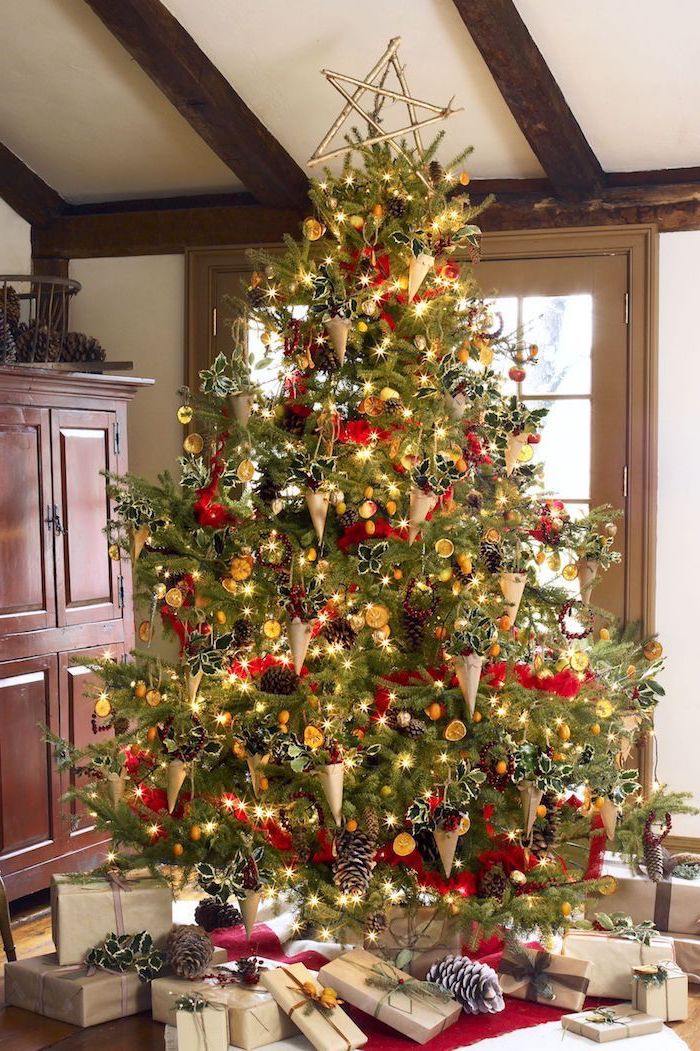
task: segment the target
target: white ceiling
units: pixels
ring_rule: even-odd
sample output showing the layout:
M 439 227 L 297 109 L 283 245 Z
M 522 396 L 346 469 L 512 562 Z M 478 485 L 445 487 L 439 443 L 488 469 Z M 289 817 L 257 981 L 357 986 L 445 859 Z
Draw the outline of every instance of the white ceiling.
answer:
M 543 172 L 507 108 L 451 0 L 357 0 L 343 4 L 326 0 L 163 0 L 168 7 L 267 127 L 302 167 L 343 105 L 340 97 L 320 75 L 321 66 L 362 77 L 382 53 L 390 37 L 399 35 L 410 88 L 414 96 L 444 105 L 453 94 L 464 110 L 446 122 L 445 160 L 471 142 L 477 147 L 469 165 L 474 178 L 539 177 Z M 237 190 L 242 186 L 120 46 L 82 0 L 3 0 L 0 76 L 0 140 L 71 202 Z M 700 11 L 696 0 L 676 0 L 664 10 L 650 0 L 515 0 L 518 7 L 605 171 L 618 171 L 700 165 L 700 77 L 696 74 L 700 47 Z

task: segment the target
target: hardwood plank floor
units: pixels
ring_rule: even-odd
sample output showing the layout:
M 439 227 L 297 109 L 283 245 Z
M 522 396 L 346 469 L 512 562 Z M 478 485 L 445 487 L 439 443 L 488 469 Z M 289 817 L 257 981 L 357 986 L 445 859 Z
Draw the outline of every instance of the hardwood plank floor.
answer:
M 45 1051 L 51 1047 L 64 1051 L 162 1051 L 164 1045 L 163 1026 L 152 1021 L 147 1013 L 85 1029 L 81 1029 L 14 1007 L 0 1007 L 0 1051 Z M 53 952 L 50 930 L 50 915 L 45 907 L 22 916 L 12 925 L 19 959 Z M 686 1022 L 673 1024 L 672 1028 L 684 1039 L 692 1051 L 700 1051 L 700 986 L 691 986 L 690 1015 Z M 0 987 L 0 997 L 4 1003 L 4 977 Z

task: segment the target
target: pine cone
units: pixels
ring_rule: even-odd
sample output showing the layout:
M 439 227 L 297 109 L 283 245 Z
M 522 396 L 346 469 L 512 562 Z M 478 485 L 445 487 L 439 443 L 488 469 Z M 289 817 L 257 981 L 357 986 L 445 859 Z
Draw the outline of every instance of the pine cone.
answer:
M 548 856 L 557 838 L 561 821 L 561 814 L 554 797 L 551 793 L 547 793 L 542 800 L 547 809 L 546 816 L 537 819 L 533 827 L 530 848 L 532 852 L 538 859 Z
M 467 494 L 466 503 L 468 508 L 474 512 L 480 512 L 483 505 L 483 495 L 477 490 L 472 490 Z
M 213 956 L 213 945 L 207 933 L 198 926 L 192 925 L 175 925 L 168 938 L 167 948 L 168 960 L 173 970 L 178 977 L 194 980 L 206 972 Z
M 662 845 L 664 840 L 671 831 L 671 815 L 667 812 L 664 819 L 664 829 L 659 833 L 654 832 L 654 825 L 656 821 L 656 813 L 651 810 L 646 820 L 643 832 L 643 846 L 644 858 L 648 878 L 655 883 L 662 881 L 664 877 L 665 849 Z
M 429 163 L 428 170 L 431 181 L 434 185 L 438 185 L 441 181 L 444 175 L 444 170 L 442 165 L 438 160 L 434 160 Z
M 254 287 L 250 287 L 247 291 L 247 296 L 249 303 L 253 306 L 259 306 L 263 304 L 266 298 L 265 291 L 259 284 Z
M 19 297 L 17 291 L 13 286 L 4 284 L 0 289 L 0 313 L 7 318 L 10 327 L 14 334 L 20 322 L 21 308 Z
M 480 551 L 480 557 L 489 572 L 496 573 L 501 570 L 503 563 L 503 557 L 500 545 L 497 541 L 491 541 L 485 540 L 481 542 Z
M 298 681 L 298 677 L 292 668 L 284 665 L 272 665 L 266 669 L 260 679 L 259 688 L 263 692 L 272 694 L 288 696 L 296 692 Z
M 340 364 L 335 352 L 331 345 L 327 343 L 321 343 L 314 348 L 313 357 L 316 367 L 320 372 L 331 373 L 337 370 Z
M 15 362 L 17 353 L 16 346 L 11 324 L 0 310 L 0 361 L 4 364 L 11 364 Z
M 401 616 L 401 624 L 409 650 L 417 651 L 421 646 L 424 638 L 425 630 L 424 624 L 415 618 L 403 612 Z
M 389 708 L 386 714 L 387 725 L 392 729 L 412 739 L 417 739 L 423 736 L 426 731 L 427 727 L 424 721 L 416 718 L 408 711 Z
M 478 897 L 482 899 L 487 899 L 491 898 L 499 902 L 502 902 L 508 883 L 508 879 L 502 866 L 500 865 L 495 865 L 481 874 L 478 883 Z
M 463 584 L 468 584 L 473 580 L 474 576 L 473 571 L 469 573 L 465 573 L 456 561 L 452 563 L 453 574 L 455 578 Z
M 323 635 L 329 644 L 339 646 L 347 650 L 351 649 L 357 639 L 357 634 L 348 621 L 342 617 L 336 620 L 329 621 L 323 631 Z
M 242 618 L 235 621 L 232 627 L 232 636 L 235 646 L 240 649 L 245 648 L 253 644 L 255 635 L 253 627 L 250 621 Z
M 339 522 L 343 529 L 348 529 L 357 523 L 360 519 L 357 509 L 353 507 L 349 507 L 343 514 L 339 516 Z
M 233 904 L 223 903 L 212 897 L 208 897 L 201 900 L 196 907 L 194 915 L 195 922 L 206 932 L 221 928 L 226 928 L 240 925 L 242 921 L 241 913 Z
M 369 916 L 366 921 L 365 926 L 367 933 L 379 934 L 386 930 L 388 923 L 386 915 L 381 912 L 376 912 Z
M 355 893 L 364 894 L 368 889 L 376 863 L 374 859 L 376 848 L 376 841 L 365 832 L 358 828 L 353 833 L 343 829 L 337 833 L 335 841 L 336 859 L 333 865 L 334 881 L 343 893 L 351 894 Z
M 393 194 L 389 199 L 387 203 L 387 212 L 394 218 L 401 218 L 405 214 L 407 207 L 407 202 L 405 198 L 398 194 Z
M 53 335 L 49 335 L 48 327 L 44 323 L 34 322 L 29 326 L 19 326 L 17 335 L 15 339 L 17 354 L 17 361 L 22 362 L 54 362 L 60 360 L 61 346 L 60 341 Z
M 288 405 L 284 409 L 283 422 L 284 429 L 295 436 L 299 436 L 303 435 L 305 428 L 306 418 L 293 411 Z
M 376 810 L 370 806 L 364 808 L 362 816 L 362 823 L 367 835 L 377 842 L 379 838 L 380 826 L 379 817 Z
M 497 973 L 486 964 L 471 960 L 467 957 L 449 955 L 442 961 L 433 965 L 426 976 L 426 981 L 439 985 L 446 990 L 461 1004 L 465 1011 L 472 1014 L 489 1013 L 496 1013 L 504 1010 L 505 1004 Z
M 256 985 L 259 979 L 262 961 L 256 957 L 244 957 L 237 960 L 235 964 L 230 968 L 234 976 L 242 985 Z
M 440 867 L 441 861 L 432 830 L 425 828 L 417 828 L 413 833 L 417 848 L 424 862 L 432 867 Z
M 273 481 L 269 475 L 265 472 L 262 476 L 257 486 L 256 491 L 258 497 L 265 502 L 270 504 L 279 497 L 281 490 L 280 486 Z
M 105 350 L 97 340 L 83 333 L 75 332 L 68 332 L 64 338 L 61 349 L 61 360 L 68 362 L 101 361 L 105 360 L 106 356 Z

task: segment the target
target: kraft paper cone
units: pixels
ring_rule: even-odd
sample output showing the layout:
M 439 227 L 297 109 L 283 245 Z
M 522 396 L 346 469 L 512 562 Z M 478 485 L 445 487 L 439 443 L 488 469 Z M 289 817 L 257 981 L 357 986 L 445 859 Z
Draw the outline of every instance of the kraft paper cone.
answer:
M 593 584 L 597 576 L 600 564 L 599 561 L 582 558 L 577 563 L 580 594 L 581 599 L 587 606 L 590 602 Z
M 457 677 L 460 689 L 468 707 L 470 715 L 474 714 L 484 657 L 473 654 L 465 656 L 454 657 L 452 661 L 454 670 Z
M 135 564 L 143 550 L 144 547 L 150 536 L 150 528 L 146 525 L 144 525 L 133 531 L 131 543 L 131 561 Z
M 256 891 L 248 891 L 243 898 L 240 898 L 238 902 L 248 940 L 250 940 L 251 934 L 255 924 L 261 899 L 261 893 Z
M 521 450 L 527 442 L 527 434 L 519 434 L 517 435 L 510 435 L 508 439 L 505 454 L 505 463 L 507 476 L 511 475 L 518 461 L 518 457 Z
M 458 840 L 461 833 L 456 829 L 452 831 L 434 830 L 433 834 L 446 878 L 450 877 L 453 866 Z
M 332 815 L 336 825 L 340 826 L 342 819 L 342 811 L 344 780 L 344 766 L 341 762 L 322 766 L 318 770 L 318 776 Z
M 640 725 L 641 720 L 639 716 L 635 715 L 623 716 L 622 723 L 622 728 L 625 733 L 630 735 L 620 738 L 620 748 L 622 763 L 624 763 L 628 760 L 634 745 L 634 740 Z
M 263 767 L 269 763 L 270 758 L 270 754 L 260 755 L 253 754 L 246 757 L 247 764 L 255 797 L 258 798 L 260 791 L 260 781 L 263 774 Z
M 351 323 L 349 319 L 345 319 L 338 317 L 333 317 L 328 320 L 325 325 L 333 351 L 340 366 L 344 364 L 346 354 L 348 335 Z
M 187 776 L 187 767 L 186 763 L 179 759 L 174 759 L 169 762 L 167 772 L 167 793 L 168 811 L 172 814 L 175 808 L 180 790 Z
M 123 770 L 119 773 L 110 772 L 106 776 L 108 791 L 112 805 L 116 807 L 123 796 L 125 788 L 126 775 Z
M 541 802 L 543 796 L 543 792 L 537 788 L 535 784 L 529 781 L 523 781 L 518 786 L 521 797 L 521 802 L 523 813 L 525 835 L 529 836 L 532 830 L 537 814 L 537 809 Z
M 425 523 L 427 516 L 433 509 L 437 501 L 437 497 L 431 493 L 427 494 L 415 486 L 411 490 L 410 496 L 409 517 L 409 528 L 408 533 L 409 545 L 413 544 L 420 530 L 421 525 Z
M 411 302 L 419 290 L 421 285 L 428 273 L 432 268 L 435 262 L 435 257 L 427 253 L 422 253 L 417 257 L 412 257 L 409 267 L 408 301 Z
M 329 507 L 330 495 L 329 491 L 315 491 L 307 489 L 305 495 L 308 509 L 319 543 L 322 541 Z
M 229 401 L 233 417 L 238 424 L 242 427 L 247 427 L 252 410 L 253 402 L 253 395 L 250 393 L 240 393 L 231 395 Z
M 500 587 L 505 600 L 506 611 L 512 623 L 515 622 L 519 609 L 528 575 L 524 573 L 501 573 L 499 580 Z
M 600 812 L 607 838 L 614 841 L 616 834 L 618 811 L 617 807 L 611 799 L 606 798 Z
M 293 658 L 293 663 L 296 674 L 300 675 L 304 664 L 310 641 L 312 628 L 310 623 L 302 621 L 297 617 L 287 621 L 287 632 L 291 651 Z
M 446 391 L 444 398 L 445 407 L 448 414 L 453 421 L 457 422 L 463 417 L 466 410 L 467 404 L 465 396 L 460 393 L 453 395 Z
M 203 676 L 203 672 L 201 670 L 193 674 L 188 669 L 186 672 L 186 684 L 189 702 L 191 703 L 195 701 Z

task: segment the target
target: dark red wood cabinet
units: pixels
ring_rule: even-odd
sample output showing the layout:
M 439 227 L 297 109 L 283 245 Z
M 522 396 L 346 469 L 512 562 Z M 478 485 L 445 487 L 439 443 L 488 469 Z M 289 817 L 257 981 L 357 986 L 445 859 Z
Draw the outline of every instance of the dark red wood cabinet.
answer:
M 123 473 L 127 470 L 126 413 L 128 403 L 147 379 L 72 374 L 33 368 L 0 369 L 0 870 L 12 899 L 48 886 L 52 873 L 96 865 L 104 854 L 105 836 L 95 830 L 85 807 L 61 799 L 75 775 L 57 772 L 49 746 L 43 741 L 43 726 L 82 746 L 94 739 L 91 726 L 94 677 L 88 666 L 91 656 L 107 653 L 115 660 L 125 660 L 134 640 L 130 564 L 109 559 L 105 528 L 112 514 L 103 471 Z

